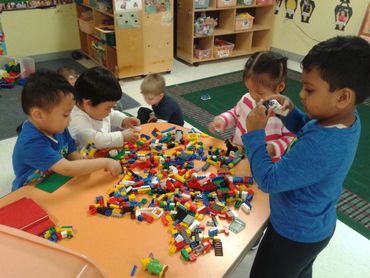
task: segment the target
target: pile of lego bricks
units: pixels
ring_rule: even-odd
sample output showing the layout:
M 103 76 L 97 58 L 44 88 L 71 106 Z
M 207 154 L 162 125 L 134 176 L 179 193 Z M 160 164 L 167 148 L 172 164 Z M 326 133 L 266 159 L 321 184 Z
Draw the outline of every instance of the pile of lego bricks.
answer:
M 127 145 L 121 150 L 110 151 L 111 157 L 121 161 L 124 171 L 124 175 L 121 181 L 112 188 L 108 189 L 107 196 L 97 196 L 94 204 L 89 206 L 89 213 L 93 215 L 98 213 L 106 216 L 121 217 L 127 213 L 134 219 L 151 223 L 157 219 L 161 219 L 172 235 L 170 242 L 169 252 L 173 254 L 179 252 L 186 261 L 195 261 L 200 254 L 207 253 L 214 249 L 215 256 L 223 256 L 221 237 L 217 236 L 221 233 L 228 235 L 230 231 L 237 233 L 245 228 L 245 222 L 239 218 L 235 210 L 241 208 L 245 213 L 249 213 L 252 207 L 251 203 L 254 193 L 250 186 L 253 182 L 253 178 L 248 176 L 234 176 L 232 168 L 244 157 L 239 149 L 227 142 L 227 150 L 212 147 L 205 153 L 202 142 L 198 139 L 205 134 L 193 132 L 185 134 L 180 130 L 170 133 L 171 129 L 160 132 L 155 128 L 152 133 L 155 138 L 142 134 L 140 140 L 134 145 Z M 209 165 L 217 166 L 217 173 L 199 173 L 206 171 Z M 202 166 L 194 168 L 194 160 L 205 161 Z M 149 194 L 151 198 L 149 204 L 146 198 Z M 211 221 L 203 221 L 206 216 Z M 139 169 L 140 174 L 133 171 Z M 205 233 L 207 225 L 209 230 Z M 229 223 L 228 227 L 224 222 Z

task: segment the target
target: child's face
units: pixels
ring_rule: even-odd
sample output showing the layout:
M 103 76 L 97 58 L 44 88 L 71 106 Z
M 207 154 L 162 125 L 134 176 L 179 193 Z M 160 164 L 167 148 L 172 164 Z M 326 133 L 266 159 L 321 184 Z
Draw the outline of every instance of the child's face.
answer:
M 70 73 L 72 74 L 69 74 L 66 78 L 69 83 L 73 86 L 75 85 L 76 81 L 79 76 L 79 75 L 75 73 Z
M 43 132 L 51 136 L 57 133 L 62 133 L 68 126 L 71 118 L 70 115 L 75 103 L 74 97 L 72 93 L 66 95 L 61 94 L 61 98 L 59 103 L 54 107 L 48 110 L 39 109 L 40 116 L 37 120 L 38 126 Z
M 84 100 L 85 106 L 84 104 L 84 109 L 87 114 L 92 118 L 96 120 L 102 120 L 110 114 L 112 109 L 116 103 L 116 101 L 107 101 L 97 104 L 99 105 L 94 106 L 90 103 L 92 102 L 88 100 Z
M 299 94 L 304 110 L 309 117 L 315 119 L 319 120 L 319 122 L 324 122 L 335 117 L 338 113 L 337 105 L 338 91 L 330 92 L 330 88 L 328 83 L 321 78 L 320 73 L 317 69 L 313 69 L 310 71 L 303 71 L 302 78 L 303 86 Z
M 162 93 L 158 95 L 152 94 L 146 94 L 145 93 L 144 98 L 147 103 L 147 104 L 152 105 L 158 105 L 158 104 L 162 99 L 164 95 L 163 93 Z
M 248 78 L 244 80 L 245 85 L 253 99 L 257 102 L 258 102 L 262 99 L 264 100 L 268 99 L 272 95 L 280 93 L 284 87 L 283 86 L 281 90 L 279 84 L 275 90 L 268 86 L 266 86 L 257 82 L 250 78 Z

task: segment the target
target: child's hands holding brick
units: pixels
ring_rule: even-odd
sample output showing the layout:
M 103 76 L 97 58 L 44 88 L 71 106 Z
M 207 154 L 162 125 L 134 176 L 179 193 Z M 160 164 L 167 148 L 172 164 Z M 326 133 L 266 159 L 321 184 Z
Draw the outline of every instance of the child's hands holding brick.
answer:
M 138 140 L 140 131 L 137 129 L 133 128 L 129 128 L 122 131 L 123 141 L 123 142 L 127 142 L 132 143 L 137 141 Z
M 274 99 L 278 101 L 281 106 L 280 109 L 283 112 L 279 114 L 285 116 L 288 114 L 294 109 L 294 105 L 292 101 L 287 97 L 283 95 L 278 94 L 274 95 L 273 95 L 267 99 L 271 100 Z M 288 110 L 288 112 L 285 111 Z
M 209 124 L 208 129 L 213 133 L 217 132 L 221 132 L 225 131 L 225 122 L 219 117 L 217 117 Z
M 121 165 L 118 161 L 108 158 L 102 158 L 106 160 L 105 163 L 105 170 L 111 172 L 109 173 L 113 174 L 111 175 L 116 177 L 117 176 L 121 173 L 122 169 Z

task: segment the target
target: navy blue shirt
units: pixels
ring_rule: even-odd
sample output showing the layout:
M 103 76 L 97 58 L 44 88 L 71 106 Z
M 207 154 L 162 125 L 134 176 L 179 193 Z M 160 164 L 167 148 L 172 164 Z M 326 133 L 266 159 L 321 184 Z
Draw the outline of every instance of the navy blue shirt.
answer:
M 165 94 L 161 101 L 157 105 L 153 105 L 152 108 L 155 115 L 159 120 L 163 120 L 169 123 L 170 123 L 182 126 L 184 125 L 184 123 L 182 111 L 179 105 L 170 97 L 166 95 Z
M 265 143 L 265 131 L 261 129 L 244 134 L 242 138 L 250 164 L 252 173 L 259 187 L 262 191 L 270 193 L 270 221 L 274 229 L 281 235 L 294 241 L 310 243 L 318 242 L 327 238 L 333 233 L 336 223 L 336 205 L 341 193 L 344 180 L 351 166 L 354 159 L 360 135 L 361 128 L 359 116 L 356 112 L 356 119 L 352 126 L 345 128 L 320 126 L 317 121 L 307 118 L 301 111 L 296 108 L 286 116 L 282 118 L 284 124 L 291 132 L 296 132 L 297 135 L 279 162 L 273 164 L 267 153 Z
M 76 151 L 76 145 L 67 128 L 63 133 L 54 134 L 54 138 L 48 137 L 39 130 L 30 122 L 26 121 L 23 125 L 22 130 L 17 139 L 13 152 L 13 167 L 16 177 L 14 181 L 13 180 L 12 191 L 13 191 L 27 184 L 44 178 L 48 173 L 50 168 L 56 163 L 64 157 L 73 152 Z

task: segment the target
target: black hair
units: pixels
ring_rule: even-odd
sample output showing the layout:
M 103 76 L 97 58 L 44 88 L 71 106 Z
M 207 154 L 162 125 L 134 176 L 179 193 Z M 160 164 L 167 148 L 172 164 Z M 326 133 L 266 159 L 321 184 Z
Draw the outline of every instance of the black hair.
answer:
M 90 100 L 93 106 L 95 106 L 103 102 L 110 101 L 117 101 L 121 99 L 122 95 L 122 90 L 120 85 L 116 77 L 108 70 L 101 67 L 95 67 L 89 69 L 81 74 L 77 80 L 75 84 L 76 94 L 76 99 L 77 103 L 82 103 L 83 99 Z
M 356 98 L 356 104 L 362 103 L 370 94 L 370 44 L 362 38 L 355 36 L 338 36 L 322 42 L 314 46 L 304 58 L 302 61 L 303 70 L 308 72 L 314 69 L 318 70 L 322 79 L 328 83 L 330 92 L 333 92 L 338 89 L 347 88 L 351 89 L 355 92 Z
M 62 95 L 74 94 L 75 92 L 74 88 L 68 83 L 64 77 L 55 72 L 48 70 L 40 70 L 30 75 L 22 91 L 22 109 L 28 116 L 32 107 L 37 107 L 49 111 L 59 103 Z
M 287 58 L 276 52 L 268 51 L 266 52 L 257 52 L 250 56 L 245 65 L 243 75 L 243 79 L 251 78 L 255 81 L 263 84 L 274 89 L 275 89 L 277 85 L 283 81 L 286 82 L 287 72 Z

